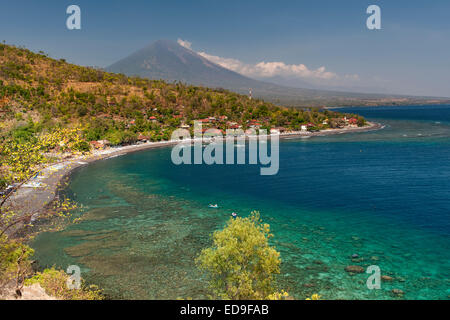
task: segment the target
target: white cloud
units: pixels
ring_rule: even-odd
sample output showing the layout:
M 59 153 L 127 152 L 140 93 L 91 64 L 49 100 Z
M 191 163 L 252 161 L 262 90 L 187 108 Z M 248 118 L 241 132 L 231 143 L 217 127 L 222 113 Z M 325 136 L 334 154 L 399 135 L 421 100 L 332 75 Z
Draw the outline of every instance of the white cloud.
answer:
M 267 62 L 263 61 L 255 64 L 248 64 L 236 59 L 211 55 L 205 52 L 196 52 L 200 55 L 208 60 L 228 69 L 249 77 L 261 79 L 275 77 L 292 78 L 296 79 L 309 80 L 315 82 L 319 81 L 324 82 L 333 82 L 341 80 L 359 81 L 358 75 L 347 75 L 339 76 L 338 74 L 325 70 L 327 69 L 323 66 L 316 69 L 309 69 L 305 64 L 287 64 L 283 62 Z M 184 40 L 178 39 L 178 43 L 184 47 L 191 49 L 191 43 Z
M 338 78 L 337 74 L 327 71 L 323 66 L 314 70 L 310 69 L 303 64 L 287 64 L 283 62 L 260 62 L 256 64 L 246 64 L 236 59 L 228 58 L 224 58 L 217 56 L 210 55 L 204 52 L 198 52 L 198 54 L 211 61 L 223 67 L 250 77 L 264 78 L 268 78 L 276 76 L 305 78 L 330 80 Z
M 177 41 L 179 45 L 180 45 L 188 49 L 192 50 L 191 47 L 192 43 L 188 41 L 184 40 L 183 40 L 179 38 Z

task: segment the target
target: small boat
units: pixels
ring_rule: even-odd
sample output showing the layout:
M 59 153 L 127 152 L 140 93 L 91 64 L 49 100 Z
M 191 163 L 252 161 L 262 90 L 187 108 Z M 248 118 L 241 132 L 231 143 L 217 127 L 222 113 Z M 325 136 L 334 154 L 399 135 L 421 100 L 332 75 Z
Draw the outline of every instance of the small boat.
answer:
M 218 208 L 218 205 L 216 204 L 212 205 L 214 204 L 209 204 L 209 206 L 207 207 L 212 208 Z

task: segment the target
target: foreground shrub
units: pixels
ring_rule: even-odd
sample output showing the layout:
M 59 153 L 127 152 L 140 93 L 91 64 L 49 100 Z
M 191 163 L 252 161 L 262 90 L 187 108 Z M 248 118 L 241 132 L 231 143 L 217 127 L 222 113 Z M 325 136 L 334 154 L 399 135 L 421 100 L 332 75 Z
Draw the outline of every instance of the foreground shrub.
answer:
M 22 287 L 24 282 L 24 278 L 31 273 L 30 257 L 34 254 L 34 250 L 29 247 L 28 246 L 17 241 L 8 239 L 5 235 L 0 235 L 0 293 L 8 284 L 14 283 L 15 288 L 20 290 Z
M 82 281 L 81 289 L 69 289 L 67 285 L 67 281 L 69 277 L 64 271 L 53 268 L 49 269 L 46 269 L 42 272 L 38 272 L 35 276 L 25 281 L 26 286 L 37 283 L 45 290 L 47 294 L 60 299 L 67 300 L 102 300 L 103 298 L 102 291 L 95 285 L 88 286 Z
M 230 219 L 223 230 L 217 231 L 213 234 L 213 246 L 203 250 L 197 260 L 198 267 L 206 273 L 215 296 L 222 299 L 233 299 L 237 300 L 250 299 L 285 299 L 289 295 L 285 292 L 276 292 L 274 276 L 280 273 L 280 254 L 274 247 L 270 246 L 268 241 L 271 236 L 269 225 L 262 223 L 258 212 L 252 212 L 251 217 Z
M 306 299 L 307 300 L 321 300 L 321 296 L 317 294 L 313 294 L 311 297 Z

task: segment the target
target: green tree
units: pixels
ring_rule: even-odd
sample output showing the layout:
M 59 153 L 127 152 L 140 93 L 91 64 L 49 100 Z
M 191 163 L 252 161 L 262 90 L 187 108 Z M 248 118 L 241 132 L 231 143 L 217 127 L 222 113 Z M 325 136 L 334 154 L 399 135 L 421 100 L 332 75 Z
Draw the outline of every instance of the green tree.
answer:
M 25 277 L 31 273 L 31 264 L 29 259 L 34 254 L 34 250 L 18 241 L 9 239 L 4 235 L 0 235 L 0 293 L 11 281 L 15 280 L 16 284 L 16 288 L 20 290 L 23 286 Z
M 230 219 L 223 230 L 217 231 L 213 234 L 213 246 L 203 250 L 196 261 L 200 269 L 206 273 L 215 296 L 222 299 L 242 300 L 247 299 L 270 299 L 287 297 L 287 292 L 277 293 L 275 287 L 275 275 L 280 273 L 280 253 L 273 247 L 269 245 L 269 240 L 272 236 L 269 225 L 261 222 L 259 212 L 253 211 L 249 217 L 243 218 Z
M 362 117 L 358 116 L 357 121 L 357 123 L 358 127 L 362 127 L 362 126 L 366 125 L 366 120 Z

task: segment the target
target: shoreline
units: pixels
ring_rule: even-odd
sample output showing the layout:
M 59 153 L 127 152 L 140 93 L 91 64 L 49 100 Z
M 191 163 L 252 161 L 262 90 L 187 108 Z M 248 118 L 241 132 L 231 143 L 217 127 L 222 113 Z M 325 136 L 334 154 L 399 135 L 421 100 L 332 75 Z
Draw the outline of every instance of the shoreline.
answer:
M 38 175 L 32 178 L 18 188 L 7 200 L 4 205 L 7 209 L 12 210 L 20 214 L 26 213 L 32 215 L 32 221 L 37 220 L 42 213 L 46 212 L 50 204 L 56 199 L 64 181 L 76 170 L 93 162 L 101 160 L 105 160 L 131 153 L 156 148 L 160 148 L 175 145 L 181 141 L 175 141 L 149 142 L 144 143 L 106 149 L 99 151 L 94 151 L 90 154 L 71 158 L 62 161 L 56 164 L 50 165 L 39 171 Z M 378 123 L 368 122 L 369 126 L 352 128 L 333 129 L 329 129 L 317 132 L 291 132 L 279 134 L 279 139 L 307 137 L 324 136 L 340 134 L 372 131 L 382 129 L 384 126 Z M 13 235 L 20 231 L 21 226 L 10 230 Z M 203 141 L 210 142 L 212 138 L 204 138 Z M 195 141 L 195 139 L 191 139 L 191 143 Z

